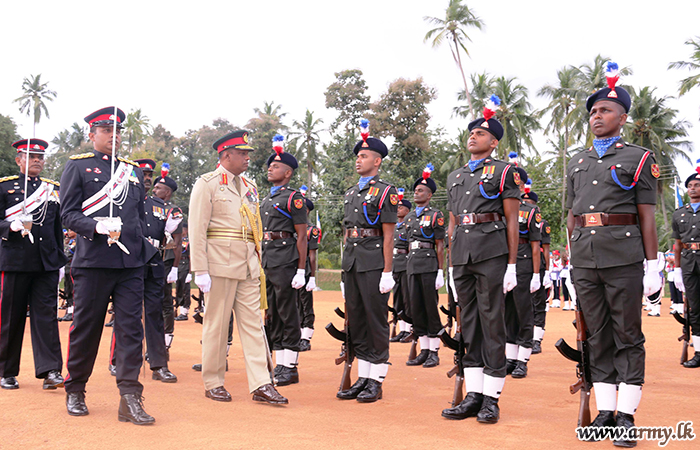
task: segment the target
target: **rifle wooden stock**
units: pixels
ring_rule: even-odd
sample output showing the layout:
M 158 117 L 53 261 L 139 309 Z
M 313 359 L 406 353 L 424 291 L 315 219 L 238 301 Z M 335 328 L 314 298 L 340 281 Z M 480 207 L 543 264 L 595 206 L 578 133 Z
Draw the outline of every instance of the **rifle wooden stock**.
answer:
M 591 425 L 590 402 L 590 390 L 584 389 L 582 388 L 580 391 L 580 401 L 578 417 L 577 426 L 580 427 L 585 427 Z
M 459 367 L 456 363 L 446 374 L 448 378 L 451 378 L 457 374 L 460 374 Z
M 576 383 L 572 384 L 569 389 L 572 395 L 576 393 L 580 390 L 582 389 L 584 384 L 582 379 L 579 378 Z
M 351 377 L 352 361 L 346 357 L 345 360 L 345 364 L 342 375 L 341 382 L 339 387 L 339 391 L 347 390 L 352 386 Z
M 686 362 L 688 361 L 688 348 L 689 344 L 687 340 L 683 340 L 682 347 L 682 351 L 681 355 L 680 362 L 681 365 Z
M 408 358 L 410 360 L 415 359 L 417 355 L 417 341 L 418 340 L 414 339 L 411 341 L 411 345 Z
M 455 380 L 455 384 L 453 394 L 453 398 L 451 403 L 451 407 L 454 407 L 460 404 L 464 399 L 464 378 L 463 374 L 458 374 Z

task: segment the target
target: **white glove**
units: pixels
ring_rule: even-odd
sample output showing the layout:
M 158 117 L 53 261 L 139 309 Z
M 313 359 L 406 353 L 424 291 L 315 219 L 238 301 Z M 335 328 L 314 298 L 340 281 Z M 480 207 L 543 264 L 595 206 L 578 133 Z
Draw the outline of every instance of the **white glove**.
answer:
M 315 276 L 314 278 L 313 276 L 309 278 L 309 281 L 306 286 L 306 291 L 310 292 L 314 290 L 316 287 Z
M 661 289 L 661 279 L 658 272 L 651 270 L 644 275 L 643 282 L 644 290 L 643 295 L 648 296 L 657 292 Z M 658 267 L 658 259 L 653 260 L 648 260 L 648 267 Z
M 109 228 L 107 226 L 104 222 L 100 221 L 97 221 L 96 225 L 95 230 L 96 233 L 109 236 L 110 232 Z
M 552 282 L 551 275 L 549 270 L 545 271 L 543 283 L 544 288 L 547 289 L 551 287 L 552 286 Z
M 435 289 L 438 290 L 444 286 L 445 285 L 443 269 L 438 269 L 435 284 Z
M 681 291 L 681 292 L 685 292 L 685 288 L 682 275 L 682 269 L 679 267 L 673 270 L 674 283 L 677 289 Z
M 449 267 L 448 270 L 448 280 L 455 302 L 459 301 L 458 300 L 456 285 L 454 279 L 454 267 Z
M 172 267 L 166 278 L 166 283 L 172 283 L 177 281 L 178 275 L 178 268 L 176 267 Z
M 507 269 L 504 276 L 503 283 L 503 290 L 504 294 L 512 290 L 517 284 L 516 268 L 516 264 L 507 264 Z
M 195 274 L 195 283 L 204 294 L 209 293 L 211 286 L 211 279 L 208 273 L 202 274 Z
M 186 276 L 185 281 L 185 283 L 191 283 L 192 279 L 192 277 L 190 273 L 189 272 Z
M 63 267 L 62 266 L 59 270 L 59 284 L 62 281 L 65 275 L 65 268 Z
M 340 283 L 340 288 L 343 300 L 344 298 L 345 300 L 345 294 L 344 283 L 342 280 Z
M 19 232 L 20 231 L 24 229 L 24 225 L 23 222 L 18 219 L 16 219 L 11 222 L 10 227 L 11 231 Z
M 380 281 L 379 286 L 380 293 L 385 294 L 389 292 L 394 288 L 395 282 L 393 278 L 392 272 L 382 272 Z
M 541 281 L 540 283 L 539 273 L 533 273 L 530 284 L 530 292 L 533 293 L 537 292 L 541 287 Z
M 165 226 L 165 231 L 166 231 L 171 234 L 176 230 L 183 219 L 181 215 L 179 218 L 175 218 L 171 215 L 167 220 Z
M 306 281 L 305 280 L 305 269 L 297 269 L 297 270 L 296 274 L 292 280 L 291 285 L 293 289 L 298 289 L 304 286 Z

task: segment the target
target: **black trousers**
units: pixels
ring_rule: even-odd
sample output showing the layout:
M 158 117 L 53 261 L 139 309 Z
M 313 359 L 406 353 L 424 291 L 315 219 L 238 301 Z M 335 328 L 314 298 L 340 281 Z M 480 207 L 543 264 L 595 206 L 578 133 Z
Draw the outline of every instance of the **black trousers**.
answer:
M 542 285 L 538 291 L 531 295 L 533 308 L 534 318 L 534 326 L 538 327 L 545 328 L 546 315 L 546 311 L 547 289 Z M 544 271 L 540 271 L 540 281 L 543 285 L 544 277 Z
M 74 285 L 72 276 L 71 271 L 70 262 L 65 266 L 64 285 L 64 293 L 66 297 L 65 301 L 67 307 L 73 306 L 74 289 Z
M 105 317 L 108 304 L 112 301 L 116 317 L 114 325 L 115 336 L 120 348 L 116 353 L 117 385 L 121 394 L 142 394 L 143 387 L 138 378 L 142 362 L 142 342 L 144 334 L 141 320 L 144 292 L 144 267 L 126 269 L 106 269 L 72 268 L 75 285 L 74 321 L 70 329 L 66 367 L 68 372 L 65 383 L 66 392 L 85 391 L 86 385 L 94 367 L 104 326 Z
M 508 331 L 507 338 L 507 342 L 515 344 L 527 348 L 531 348 L 532 344 L 534 324 L 534 315 L 532 295 L 530 292 L 530 283 L 533 275 L 531 259 L 518 259 L 516 264 L 517 284 L 515 288 L 506 296 L 505 309 L 506 326 Z
M 164 278 L 163 282 L 162 297 L 162 312 L 164 323 L 164 329 L 165 333 L 170 334 L 174 333 L 174 301 L 172 293 L 172 283 L 166 283 Z M 174 259 L 164 261 L 165 267 L 165 276 L 166 278 L 173 266 Z
M 440 318 L 438 308 L 438 293 L 435 287 L 435 281 L 437 276 L 437 272 L 414 274 L 408 275 L 408 279 L 414 334 L 419 337 L 421 336 L 436 337 L 442 328 L 442 324 Z
M 570 301 L 570 297 L 568 289 L 566 282 L 567 278 L 566 277 L 562 277 L 560 282 L 561 284 L 562 295 L 565 302 Z
M 297 291 L 291 287 L 291 282 L 296 273 L 298 267 L 297 262 L 292 262 L 286 265 L 273 268 L 265 269 L 267 288 L 268 312 L 269 323 L 268 324 L 271 350 L 281 350 L 285 349 L 299 351 L 299 346 L 301 335 L 299 313 L 297 305 Z
M 695 336 L 700 335 L 700 265 L 695 260 L 694 254 L 691 258 L 682 258 L 681 263 L 684 284 L 686 289 L 686 298 L 688 302 L 689 312 L 689 321 L 691 334 Z M 695 349 L 697 353 L 700 349 Z
M 301 328 L 314 328 L 315 316 L 313 305 L 313 293 L 306 290 L 305 286 L 297 290 L 297 295 L 299 314 L 300 316 Z M 310 277 L 310 273 L 307 269 L 306 274 L 306 284 L 308 284 Z
M 393 307 L 397 314 L 403 311 L 406 317 L 411 318 L 410 299 L 407 270 L 396 272 L 392 274 L 395 284 L 393 291 Z
M 182 261 L 178 268 L 178 279 L 176 283 L 176 304 L 181 307 L 189 309 L 191 305 L 191 285 L 185 281 L 190 269 L 189 261 L 188 260 L 183 263 Z
M 643 283 L 643 266 L 641 262 L 630 265 L 603 269 L 574 268 L 573 277 L 579 305 L 583 313 L 589 332 L 589 340 L 591 373 L 593 382 L 620 383 L 639 385 L 644 384 L 645 366 L 645 340 L 641 326 Z
M 465 265 L 455 265 L 453 273 L 458 300 L 461 311 L 462 337 L 465 343 L 466 354 L 463 359 L 464 367 L 483 367 L 486 375 L 502 378 L 506 376 L 506 367 L 505 348 L 506 336 L 504 312 L 505 308 L 505 300 L 503 292 L 503 279 L 507 264 L 507 254 L 477 263 L 469 263 Z
M 36 378 L 45 378 L 49 371 L 54 370 L 61 371 L 63 364 L 56 311 L 57 291 L 59 274 L 57 270 L 42 272 L 0 272 L 0 375 L 5 378 L 19 375 L 21 352 L 26 322 L 27 307 L 30 307 L 30 326 Z
M 352 343 L 357 357 L 373 364 L 382 364 L 388 362 L 389 356 L 389 340 L 388 305 L 389 293 L 381 294 L 379 290 L 379 285 L 382 269 L 365 272 L 357 272 L 356 266 L 353 266 L 350 271 L 345 272 L 345 295 L 346 315 Z
M 559 300 L 560 298 L 560 286 L 562 281 L 561 278 L 558 280 L 552 280 L 553 298 L 553 300 Z
M 684 302 L 683 299 L 683 295 L 681 291 L 677 289 L 674 282 L 670 281 L 668 283 L 670 295 L 673 304 L 681 304 Z

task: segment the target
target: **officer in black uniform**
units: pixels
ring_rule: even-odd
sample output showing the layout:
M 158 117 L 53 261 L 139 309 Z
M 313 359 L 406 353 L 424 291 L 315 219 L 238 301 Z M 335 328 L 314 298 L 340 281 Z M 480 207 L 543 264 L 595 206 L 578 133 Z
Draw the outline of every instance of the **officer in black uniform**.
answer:
M 405 218 L 410 251 L 407 264 L 408 282 L 414 333 L 420 342 L 421 352 L 413 359 L 409 359 L 406 364 L 410 366 L 422 365 L 427 368 L 439 366 L 438 353 L 440 342 L 438 334 L 442 327 L 438 309 L 438 290 L 445 284 L 443 271 L 445 226 L 443 212 L 430 206 L 430 200 L 437 188 L 435 181 L 429 177 L 434 167 L 429 163 L 424 170 L 422 177 L 417 179 L 413 185 L 416 208 Z
M 470 163 L 451 173 L 447 178 L 450 247 L 452 268 L 450 280 L 461 309 L 462 336 L 464 340 L 466 353 L 463 359 L 466 396 L 462 403 L 441 413 L 445 418 L 462 419 L 476 416 L 480 423 L 496 423 L 499 419 L 498 400 L 505 382 L 506 370 L 505 346 L 506 334 L 504 316 L 504 294 L 515 287 L 517 281 L 516 268 L 518 237 L 519 174 L 512 165 L 494 159 L 490 156 L 504 132 L 501 125 L 495 118 L 495 106 L 490 104 L 483 118 L 472 121 L 468 127 L 470 133 L 468 148 L 472 155 Z M 496 96 L 492 96 L 491 102 L 500 103 Z
M 178 279 L 176 285 L 176 303 L 179 308 L 179 315 L 173 320 L 178 321 L 184 321 L 188 320 L 188 315 L 191 303 L 191 294 L 190 283 L 191 281 L 190 266 L 188 228 L 187 223 L 183 222 L 182 227 L 182 249 L 180 263 L 178 267 Z
M 411 317 L 407 269 L 408 254 L 409 248 L 407 231 L 405 218 L 411 210 L 412 206 L 411 202 L 403 198 L 404 194 L 404 188 L 397 189 L 399 201 L 397 212 L 397 222 L 394 233 L 393 267 L 392 271 L 395 284 L 393 291 L 393 308 L 397 315 L 403 313 L 404 317 Z M 398 323 L 400 331 L 389 342 L 399 342 L 409 337 L 412 331 L 411 324 L 399 318 Z
M 589 97 L 586 104 L 592 133 L 595 137 L 592 147 L 573 156 L 567 165 L 567 226 L 570 237 L 572 274 L 579 304 L 589 331 L 590 364 L 598 414 L 591 427 L 614 426 L 628 428 L 634 426 L 634 415 L 640 402 L 645 366 L 644 336 L 641 327 L 640 299 L 659 290 L 661 281 L 657 273 L 644 274 L 643 263 L 646 254 L 650 266 L 656 266 L 658 244 L 655 221 L 656 188 L 659 171 L 652 153 L 643 148 L 624 142 L 619 136 L 631 104 L 630 95 L 622 87 L 615 87 L 617 64 L 609 63 L 608 87 L 600 90 Z M 635 441 L 616 441 L 617 446 L 634 446 Z
M 300 192 L 289 188 L 289 182 L 298 164 L 296 158 L 283 150 L 283 137 L 277 134 L 272 142 L 275 152 L 267 160 L 268 169 L 267 178 L 273 184 L 270 194 L 261 201 L 260 208 L 263 228 L 262 263 L 266 275 L 268 307 L 267 313 L 271 349 L 275 351 L 276 363 L 275 374 L 277 386 L 282 386 L 299 383 L 299 376 L 297 366 L 300 347 L 301 331 L 296 290 L 306 285 L 305 272 L 308 242 L 307 233 L 307 208 L 305 199 Z
M 506 348 L 507 372 L 514 378 L 523 378 L 527 376 L 527 365 L 532 351 L 534 316 L 532 296 L 541 288 L 540 270 L 541 214 L 537 207 L 521 200 L 519 208 L 519 240 L 517 262 L 516 268 L 518 281 L 517 285 L 506 297 L 506 309 L 505 313 L 507 332 Z M 531 183 L 525 170 L 518 167 L 519 178 L 522 182 Z
M 364 403 L 374 402 L 382 398 L 382 384 L 388 371 L 389 347 L 388 300 L 390 292 L 394 286 L 392 271 L 393 254 L 393 239 L 397 217 L 398 194 L 393 186 L 381 180 L 378 175 L 382 160 L 389 153 L 386 145 L 380 140 L 369 136 L 369 122 L 363 118 L 361 129 L 362 140 L 356 144 L 353 151 L 356 155 L 356 170 L 360 177 L 359 183 L 346 191 L 345 198 L 343 226 L 345 231 L 345 243 L 342 266 L 345 276 L 344 286 L 345 306 L 350 337 L 357 358 L 358 380 L 348 389 L 337 392 L 337 397 L 344 400 L 355 399 Z
M 59 212 L 59 183 L 38 176 L 44 167 L 44 153 L 49 143 L 39 139 L 23 139 L 12 144 L 17 150 L 15 161 L 19 167 L 20 174 L 0 179 L 0 256 L 0 386 L 4 389 L 18 389 L 19 385 L 16 379 L 20 368 L 20 358 L 28 305 L 30 309 L 30 325 L 36 378 L 44 379 L 43 389 L 55 389 L 64 385 L 61 370 L 63 365 L 56 312 L 56 294 L 59 281 L 59 271 L 68 261 L 63 253 L 63 235 Z
M 174 336 L 174 315 L 175 307 L 172 293 L 173 283 L 177 282 L 179 265 L 182 254 L 179 250 L 182 244 L 182 224 L 183 214 L 181 209 L 170 200 L 177 187 L 177 183 L 171 178 L 167 176 L 169 172 L 169 164 L 163 162 L 160 175 L 153 181 L 153 195 L 164 201 L 167 220 L 165 231 L 164 253 L 163 257 L 165 266 L 165 282 L 163 286 L 162 312 L 164 320 L 164 334 L 166 349 L 169 350 L 172 344 Z
M 674 212 L 672 225 L 675 242 L 674 265 L 674 283 L 679 290 L 686 293 L 689 308 L 689 317 L 686 318 L 689 322 L 693 346 L 695 350 L 694 357 L 682 365 L 687 368 L 700 368 L 700 227 L 700 217 L 697 213 L 700 206 L 700 173 L 694 173 L 686 179 L 685 184 L 690 199 L 690 203 L 681 207 Z
M 95 112 L 84 118 L 90 127 L 89 137 L 95 147 L 93 152 L 72 156 L 67 163 L 61 179 L 63 187 L 61 207 L 61 217 L 64 225 L 78 233 L 76 250 L 71 269 L 75 286 L 75 303 L 74 320 L 69 336 L 67 367 L 68 373 L 65 383 L 68 414 L 78 416 L 87 415 L 88 411 L 85 401 L 85 389 L 97 355 L 108 303 L 112 300 L 116 314 L 115 331 L 119 349 L 116 354 L 117 368 L 116 378 L 121 397 L 118 416 L 120 421 L 129 421 L 136 424 L 152 424 L 156 420 L 143 410 L 142 396 L 143 386 L 138 380 L 142 359 L 143 326 L 141 322 L 144 288 L 144 265 L 158 251 L 145 240 L 144 188 L 142 171 L 136 163 L 119 157 L 112 161 L 112 157 L 121 143 L 121 129 L 125 114 L 119 109 L 108 107 Z M 110 178 L 112 162 L 115 174 Z M 110 197 L 113 204 L 110 218 Z
M 306 198 L 306 204 L 309 215 L 307 222 L 307 235 L 308 241 L 306 267 L 306 287 L 297 290 L 298 296 L 298 303 L 301 325 L 301 330 L 300 351 L 309 351 L 311 348 L 310 341 L 314 333 L 314 325 L 315 317 L 313 305 L 313 291 L 316 287 L 316 276 L 317 254 L 321 236 L 321 230 L 312 223 L 310 215 L 314 208 L 313 202 L 308 198 Z M 300 190 L 305 197 L 306 186 L 302 186 Z

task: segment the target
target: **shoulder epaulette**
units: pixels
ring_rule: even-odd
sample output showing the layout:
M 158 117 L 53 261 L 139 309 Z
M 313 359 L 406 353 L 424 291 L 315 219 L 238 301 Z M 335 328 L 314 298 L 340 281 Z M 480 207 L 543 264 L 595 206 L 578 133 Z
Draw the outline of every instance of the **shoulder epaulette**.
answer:
M 69 157 L 69 159 L 74 160 L 84 159 L 87 158 L 94 157 L 94 153 L 90 152 L 86 153 L 85 153 L 74 155 Z
M 41 180 L 48 183 L 52 184 L 56 186 L 60 186 L 60 183 L 56 181 L 46 178 L 40 177 Z
M 17 175 L 12 175 L 14 176 L 3 177 L 5 178 L 0 178 L 0 183 L 3 182 L 17 179 L 20 177 Z
M 200 178 L 207 182 L 211 180 L 217 176 L 217 172 L 215 171 L 211 171 L 213 172 L 206 173 L 200 176 Z
M 133 161 L 126 158 L 121 157 L 117 157 L 118 160 L 124 162 L 128 163 L 129 164 L 134 166 L 139 167 L 139 165 Z

